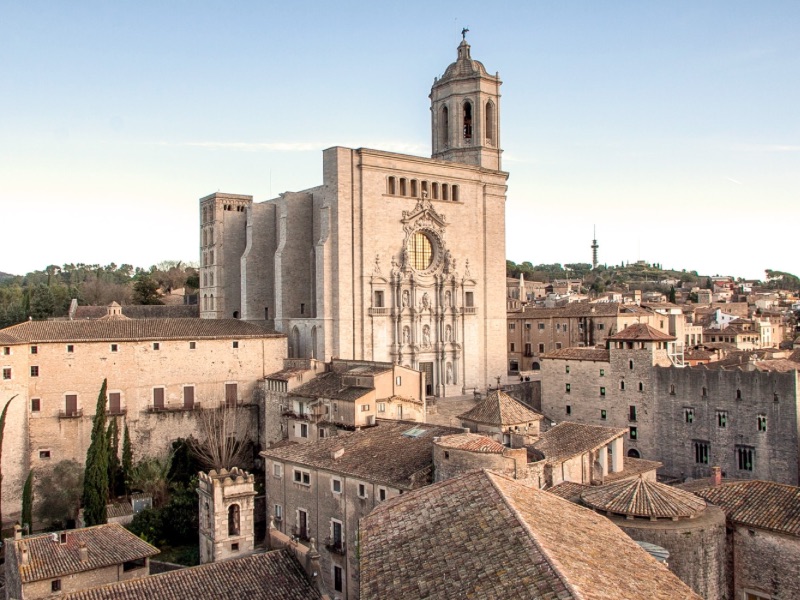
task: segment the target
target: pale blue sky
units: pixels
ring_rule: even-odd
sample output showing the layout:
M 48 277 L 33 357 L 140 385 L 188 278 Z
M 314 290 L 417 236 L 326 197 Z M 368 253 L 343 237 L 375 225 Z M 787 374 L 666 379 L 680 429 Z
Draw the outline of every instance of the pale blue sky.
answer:
M 461 28 L 467 25 L 473 56 L 502 77 L 501 132 L 505 170 L 510 172 L 507 211 L 507 257 L 518 262 L 590 262 L 592 227 L 596 223 L 602 263 L 641 259 L 709 273 L 762 278 L 764 268 L 800 272 L 797 231 L 800 213 L 800 2 L 704 1 L 641 2 L 368 2 L 15 2 L 0 0 L 0 230 L 3 240 L 0 271 L 19 273 L 61 262 L 117 262 L 145 266 L 164 259 L 197 260 L 197 199 L 216 190 L 254 195 L 257 201 L 321 183 L 321 150 L 330 146 L 370 147 L 429 156 L 429 94 L 431 82 L 455 59 Z

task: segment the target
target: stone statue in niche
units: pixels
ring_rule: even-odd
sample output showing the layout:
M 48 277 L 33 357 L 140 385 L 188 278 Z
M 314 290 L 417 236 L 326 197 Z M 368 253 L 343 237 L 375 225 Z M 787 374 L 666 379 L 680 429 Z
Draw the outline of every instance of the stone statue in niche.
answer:
M 445 271 L 445 272 L 449 272 L 450 268 L 451 260 L 451 254 L 449 250 L 445 250 L 443 260 Z
M 404 290 L 402 294 L 402 306 L 404 307 L 408 307 L 410 302 L 410 295 L 408 290 Z
M 430 306 L 430 304 L 429 297 L 427 292 L 424 292 L 421 301 L 421 305 L 423 309 L 423 310 L 427 310 Z
M 423 328 L 422 343 L 423 347 L 429 347 L 430 345 L 430 329 L 429 325 L 425 325 Z
M 447 384 L 449 384 L 453 383 L 453 372 L 452 363 L 448 362 L 446 368 L 446 380 Z
M 404 344 L 406 344 L 410 343 L 410 330 L 408 326 L 403 327 L 402 335 L 402 339 Z
M 445 328 L 445 341 L 449 342 L 452 341 L 452 330 L 451 325 L 447 325 Z
M 451 292 L 446 290 L 445 295 L 445 306 L 448 308 L 452 307 L 451 306 Z

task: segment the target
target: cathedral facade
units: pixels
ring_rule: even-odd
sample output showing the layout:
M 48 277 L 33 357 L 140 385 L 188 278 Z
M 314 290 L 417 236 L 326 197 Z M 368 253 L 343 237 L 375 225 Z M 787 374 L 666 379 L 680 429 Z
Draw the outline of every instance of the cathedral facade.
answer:
M 251 196 L 216 193 L 200 199 L 201 234 L 201 317 L 264 321 L 289 337 L 289 356 L 327 360 L 338 358 L 394 362 L 425 372 L 428 395 L 458 395 L 474 388 L 484 389 L 506 373 L 505 256 L 505 206 L 507 173 L 501 170 L 499 90 L 502 81 L 470 57 L 470 47 L 464 39 L 458 47 L 458 57 L 434 83 L 431 91 L 432 157 L 427 158 L 363 148 L 334 147 L 323 151 L 323 184 L 308 190 L 284 193 L 274 199 L 254 204 Z

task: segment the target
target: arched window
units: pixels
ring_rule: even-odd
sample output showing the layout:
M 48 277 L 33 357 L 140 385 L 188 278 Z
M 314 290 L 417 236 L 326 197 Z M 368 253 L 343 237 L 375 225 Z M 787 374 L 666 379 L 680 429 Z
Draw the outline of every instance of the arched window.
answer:
M 387 189 L 387 193 L 390 195 L 396 195 L 396 178 L 392 176 L 390 176 L 389 178 L 388 176 Z
M 233 317 L 234 319 L 238 319 L 239 317 L 239 311 L 233 311 Z
M 203 287 L 207 287 L 208 285 L 208 274 L 209 273 L 205 272 L 203 274 Z
M 644 387 L 643 382 L 639 382 L 638 384 L 638 388 L 640 392 L 644 391 Z
M 620 386 L 620 390 L 625 390 L 625 383 L 624 381 L 620 381 L 619 388 Z
M 410 185 L 411 183 L 411 189 L 410 194 L 413 198 L 418 196 L 418 181 L 416 180 L 411 180 Z
M 630 449 L 627 454 L 628 457 L 635 458 L 640 458 L 640 453 L 635 449 Z
M 407 194 L 407 179 L 401 177 L 400 182 L 400 192 L 399 192 L 401 196 L 406 196 Z
M 295 325 L 292 330 L 291 338 L 290 343 L 290 358 L 300 358 L 300 334 L 298 329 Z
M 315 325 L 311 331 L 311 354 L 310 358 L 315 359 L 317 358 L 317 329 Z
M 629 369 L 632 370 L 634 369 L 634 362 L 633 360 L 629 360 Z
M 449 200 L 449 186 L 446 184 L 442 184 L 441 188 L 442 190 L 442 199 L 446 201 Z
M 459 199 L 458 194 L 458 186 L 456 185 L 452 185 L 451 188 L 451 200 L 456 203 Z
M 495 136 L 494 125 L 494 106 L 492 102 L 488 101 L 485 107 L 485 134 L 487 145 L 494 145 Z
M 208 310 L 208 295 L 206 294 L 204 294 L 203 299 L 203 310 Z
M 540 370 L 540 363 L 537 362 L 533 362 L 532 365 L 532 370 L 536 371 Z
M 215 307 L 214 296 L 212 293 L 210 296 L 210 310 L 215 310 Z
M 214 275 L 213 271 L 209 273 L 209 284 L 212 288 L 214 285 Z
M 205 511 L 204 509 L 205 517 L 205 524 L 204 522 L 205 528 L 209 531 L 213 529 L 213 521 L 209 503 L 208 501 L 205 501 L 204 505 Z
M 240 509 L 238 504 L 232 504 L 228 510 L 228 536 L 238 536 L 240 533 Z
M 440 134 L 440 143 L 443 148 L 447 148 L 449 144 L 449 111 L 447 106 L 443 106 L 441 111 Z
M 202 233 L 202 245 L 205 246 L 207 245 L 207 237 L 208 235 L 207 230 L 204 229 Z
M 439 198 L 439 184 L 435 182 L 433 183 L 432 184 L 432 198 L 438 200 Z
M 472 122 L 472 104 L 468 101 L 463 104 L 463 137 L 468 140 L 472 138 L 473 125 Z
M 212 249 L 209 254 L 209 256 L 210 264 L 214 264 L 214 252 Z

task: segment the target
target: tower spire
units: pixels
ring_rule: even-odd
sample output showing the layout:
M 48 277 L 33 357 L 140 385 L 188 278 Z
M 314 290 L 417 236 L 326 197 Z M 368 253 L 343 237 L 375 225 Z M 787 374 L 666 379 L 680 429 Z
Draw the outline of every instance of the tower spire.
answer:
M 599 246 L 597 242 L 596 235 L 596 226 L 593 226 L 593 239 L 591 247 L 592 251 L 592 265 L 593 269 L 596 269 L 598 265 L 598 252 Z

